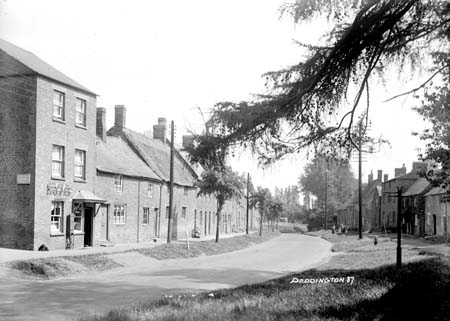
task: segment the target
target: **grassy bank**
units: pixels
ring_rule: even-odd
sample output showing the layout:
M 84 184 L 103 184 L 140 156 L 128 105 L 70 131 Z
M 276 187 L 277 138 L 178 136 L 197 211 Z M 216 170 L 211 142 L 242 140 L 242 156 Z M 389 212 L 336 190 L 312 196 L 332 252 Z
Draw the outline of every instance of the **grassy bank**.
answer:
M 201 256 L 202 255 L 215 255 L 243 249 L 251 245 L 258 244 L 280 235 L 278 231 L 270 232 L 265 231 L 261 237 L 256 233 L 228 238 L 220 239 L 217 244 L 214 240 L 202 241 L 198 241 L 190 242 L 190 246 L 188 251 L 186 243 L 179 243 L 165 244 L 146 249 L 135 250 L 140 253 L 160 260 L 167 259 L 185 258 Z
M 233 289 L 221 290 L 194 296 L 176 296 L 134 306 L 126 309 L 114 310 L 105 315 L 85 317 L 78 321 L 198 320 L 328 320 L 446 320 L 450 314 L 450 260 L 446 257 L 437 257 L 419 254 L 417 250 L 405 248 L 403 253 L 404 267 L 400 270 L 395 269 L 395 242 L 383 242 L 375 246 L 369 241 L 359 241 L 356 236 L 333 236 L 337 254 L 326 264 L 319 268 L 291 275 L 259 284 L 243 286 Z
M 11 269 L 19 271 L 27 275 L 48 279 L 87 271 L 101 271 L 106 270 L 120 266 L 121 265 L 103 255 L 91 254 L 89 255 L 55 257 L 36 259 L 14 261 L 8 264 Z

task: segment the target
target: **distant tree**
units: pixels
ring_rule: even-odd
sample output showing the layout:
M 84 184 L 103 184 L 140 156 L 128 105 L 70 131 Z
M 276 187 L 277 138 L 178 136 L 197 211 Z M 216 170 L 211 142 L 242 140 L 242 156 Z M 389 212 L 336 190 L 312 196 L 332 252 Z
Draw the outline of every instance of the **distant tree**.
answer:
M 272 231 L 274 231 L 275 225 L 278 221 L 283 212 L 284 208 L 284 205 L 282 201 L 278 199 L 274 198 L 269 201 L 267 208 L 267 212 L 266 213 L 268 222 L 271 222 L 272 227 Z
M 235 198 L 239 199 L 243 196 L 244 182 L 243 178 L 237 174 L 229 167 L 225 166 L 226 167 L 217 167 L 206 171 L 202 173 L 201 179 L 198 183 L 199 190 L 198 195 L 214 195 L 217 201 L 216 224 L 216 237 L 215 241 L 219 243 L 219 231 L 221 212 L 226 201 Z
M 270 203 L 272 197 L 269 189 L 267 188 L 263 188 L 258 186 L 257 188 L 251 196 L 250 201 L 253 207 L 257 208 L 260 216 L 259 221 L 259 236 L 263 235 L 262 234 L 263 225 L 263 218 L 267 210 Z
M 327 192 L 327 212 L 331 214 L 351 197 L 357 186 L 357 181 L 352 172 L 348 162 L 335 160 L 334 162 L 322 157 L 316 157 L 313 161 L 307 164 L 304 169 L 303 173 L 299 179 L 299 186 L 303 192 L 308 192 L 316 196 L 319 213 L 323 216 L 325 203 L 325 196 Z

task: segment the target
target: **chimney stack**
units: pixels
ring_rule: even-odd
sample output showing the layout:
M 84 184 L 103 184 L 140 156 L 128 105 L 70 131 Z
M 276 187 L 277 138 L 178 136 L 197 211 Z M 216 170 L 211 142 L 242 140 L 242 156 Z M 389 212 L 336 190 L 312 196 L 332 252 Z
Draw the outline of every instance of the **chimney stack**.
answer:
M 122 130 L 126 125 L 126 107 L 123 105 L 116 105 L 115 108 L 115 118 L 114 125 L 117 129 Z
M 384 174 L 384 181 L 383 179 L 384 182 L 388 181 L 388 174 Z
M 194 144 L 194 135 L 183 135 L 182 138 L 182 144 L 183 148 L 188 148 L 193 146 Z
M 167 136 L 167 119 L 165 118 L 158 118 L 158 124 L 153 126 L 153 138 L 161 140 L 162 142 L 166 142 Z
M 381 184 L 382 180 L 382 170 L 378 170 L 377 173 L 377 179 Z
M 96 135 L 103 141 L 107 140 L 106 139 L 106 108 L 101 107 L 97 107 L 99 108 L 96 108 Z
M 373 173 L 371 170 L 371 172 L 368 176 L 368 184 L 371 184 L 373 181 Z

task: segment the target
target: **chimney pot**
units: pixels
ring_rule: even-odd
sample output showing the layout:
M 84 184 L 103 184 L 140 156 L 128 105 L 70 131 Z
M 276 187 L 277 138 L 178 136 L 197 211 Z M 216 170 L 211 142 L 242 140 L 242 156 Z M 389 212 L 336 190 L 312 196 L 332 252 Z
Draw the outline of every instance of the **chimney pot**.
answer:
M 115 127 L 121 130 L 121 129 L 125 128 L 126 124 L 126 107 L 123 105 L 116 105 L 115 108 L 115 124 L 114 122 Z
M 103 141 L 107 140 L 106 139 L 106 108 L 101 107 L 97 107 L 99 108 L 96 108 L 96 135 Z

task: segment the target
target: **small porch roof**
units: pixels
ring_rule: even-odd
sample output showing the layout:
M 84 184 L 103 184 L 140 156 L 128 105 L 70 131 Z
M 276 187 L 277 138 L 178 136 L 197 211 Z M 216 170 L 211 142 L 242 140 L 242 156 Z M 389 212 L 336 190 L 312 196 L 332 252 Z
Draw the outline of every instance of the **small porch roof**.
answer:
M 73 198 L 73 201 L 79 201 L 91 203 L 106 203 L 106 200 L 103 199 L 97 196 L 91 192 L 90 191 L 82 190 L 80 191 L 78 191 Z

